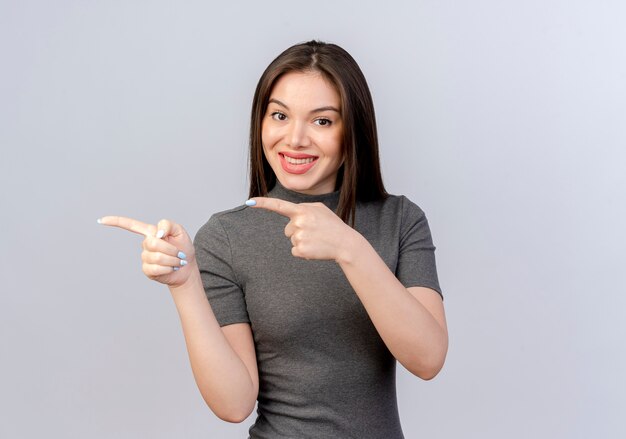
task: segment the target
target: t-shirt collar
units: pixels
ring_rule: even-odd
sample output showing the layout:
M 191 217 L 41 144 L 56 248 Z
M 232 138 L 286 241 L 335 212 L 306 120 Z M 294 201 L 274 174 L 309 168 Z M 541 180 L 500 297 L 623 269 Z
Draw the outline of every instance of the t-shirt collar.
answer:
M 333 210 L 337 209 L 339 198 L 339 190 L 332 192 L 323 194 L 313 195 L 305 194 L 285 188 L 278 180 L 275 185 L 269 192 L 268 197 L 277 198 L 296 203 L 308 203 L 321 202 Z

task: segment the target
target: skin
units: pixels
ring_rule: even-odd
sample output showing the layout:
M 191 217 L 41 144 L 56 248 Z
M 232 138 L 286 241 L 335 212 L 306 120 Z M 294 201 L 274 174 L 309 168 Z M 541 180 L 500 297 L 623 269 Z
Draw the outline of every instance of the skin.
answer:
M 341 105 L 340 97 L 335 88 L 318 73 L 288 73 L 279 79 L 273 87 L 264 119 L 262 123 L 262 142 L 265 156 L 281 184 L 288 189 L 307 194 L 322 194 L 334 191 L 338 170 L 343 162 L 342 145 L 343 124 L 340 111 Z M 282 155 L 305 155 L 315 157 L 313 167 L 304 174 L 293 174 L 284 170 L 280 163 Z
M 422 287 L 405 288 L 398 280 L 363 236 L 347 225 L 333 212 L 321 203 L 306 203 L 296 204 L 276 199 L 258 197 L 253 199 L 256 208 L 271 210 L 290 219 L 285 229 L 286 238 L 292 242 L 292 256 L 307 259 L 334 260 L 340 266 L 389 350 L 406 369 L 422 379 L 432 379 L 442 368 L 447 351 L 448 335 L 442 299 L 434 290 Z M 200 277 L 192 241 L 182 226 L 164 219 L 156 225 L 147 224 L 130 218 L 107 216 L 98 221 L 104 225 L 117 227 L 143 235 L 142 268 L 147 277 L 168 286 L 180 317 L 194 378 L 206 403 L 217 416 L 229 422 L 240 422 L 246 419 L 254 408 L 258 394 L 259 381 L 254 344 L 250 325 L 242 323 L 220 327 L 206 298 Z M 322 194 L 334 191 L 338 170 L 344 160 L 341 151 L 342 125 L 339 96 L 333 86 L 316 73 L 291 73 L 284 76 L 275 84 L 262 127 L 262 136 L 266 157 L 282 185 L 289 189 L 308 194 Z M 302 154 L 315 158 L 315 164 L 303 173 L 287 173 L 281 164 L 281 154 Z

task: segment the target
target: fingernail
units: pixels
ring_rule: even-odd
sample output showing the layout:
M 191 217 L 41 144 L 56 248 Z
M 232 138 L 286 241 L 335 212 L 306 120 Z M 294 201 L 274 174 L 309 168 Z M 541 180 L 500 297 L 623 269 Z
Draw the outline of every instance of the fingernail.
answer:
M 179 250 L 177 257 L 178 255 L 178 258 L 182 259 L 186 259 L 186 254 L 184 252 L 180 251 Z
M 250 206 L 255 206 L 257 204 L 255 200 L 250 199 L 246 201 L 245 204 L 246 205 L 252 207 Z
M 165 231 L 163 230 L 159 230 L 156 235 L 157 238 L 161 239 L 165 235 Z
M 180 265 L 183 266 L 188 264 L 188 262 L 186 260 L 182 259 L 180 261 Z
M 181 268 L 179 267 L 173 267 L 174 272 L 175 271 L 177 271 Z
M 102 219 L 100 218 L 98 218 L 97 221 L 98 224 L 102 224 Z

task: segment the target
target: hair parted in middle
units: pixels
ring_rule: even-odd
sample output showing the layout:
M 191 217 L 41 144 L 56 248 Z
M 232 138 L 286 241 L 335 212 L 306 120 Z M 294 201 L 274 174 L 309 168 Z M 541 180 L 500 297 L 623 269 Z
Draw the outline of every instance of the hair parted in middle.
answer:
M 336 88 L 341 100 L 341 115 L 344 129 L 342 147 L 345 161 L 338 172 L 336 186 L 340 193 L 337 215 L 345 222 L 354 225 L 356 202 L 380 200 L 388 197 L 384 187 L 380 169 L 377 132 L 373 102 L 366 80 L 357 63 L 348 52 L 334 44 L 315 41 L 310 41 L 290 47 L 273 60 L 263 73 L 257 85 L 252 104 L 250 136 L 250 186 L 249 197 L 266 196 L 276 183 L 276 176 L 264 155 L 261 132 L 262 123 L 274 85 L 283 74 L 294 72 L 318 72 Z

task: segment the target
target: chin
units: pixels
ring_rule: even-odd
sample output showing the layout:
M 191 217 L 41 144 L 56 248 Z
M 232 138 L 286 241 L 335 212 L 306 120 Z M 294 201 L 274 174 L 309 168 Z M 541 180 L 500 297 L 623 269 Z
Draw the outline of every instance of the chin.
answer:
M 313 182 L 308 178 L 304 178 L 301 176 L 277 176 L 278 181 L 280 181 L 281 185 L 285 188 L 292 191 L 308 194 L 317 195 L 332 192 L 334 191 L 334 186 L 328 190 L 325 189 L 323 185 L 319 185 L 319 183 Z
M 311 190 L 312 185 L 300 178 L 281 177 L 277 177 L 283 187 L 290 190 L 295 191 L 301 192 Z

